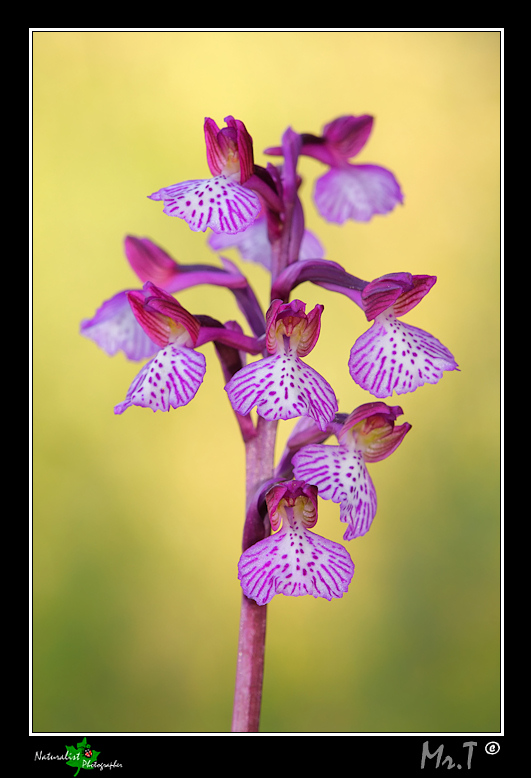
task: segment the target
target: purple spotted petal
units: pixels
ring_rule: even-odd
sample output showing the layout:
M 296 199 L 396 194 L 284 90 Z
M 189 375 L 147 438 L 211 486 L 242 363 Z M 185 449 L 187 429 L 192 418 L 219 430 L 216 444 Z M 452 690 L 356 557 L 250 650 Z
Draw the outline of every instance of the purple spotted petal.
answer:
M 144 366 L 131 385 L 124 401 L 115 406 L 114 413 L 119 415 L 132 405 L 150 408 L 154 411 L 169 411 L 170 407 L 175 408 L 188 404 L 196 394 L 203 379 L 206 369 L 206 361 L 203 354 L 187 347 L 177 347 L 171 344 L 158 352 L 156 356 Z
M 354 574 L 354 565 L 348 553 L 344 547 L 303 528 L 299 522 L 293 522 L 295 526 L 285 525 L 276 533 L 248 548 L 242 555 L 238 565 L 238 574 L 244 594 L 261 605 L 266 605 L 276 593 L 291 596 L 310 595 L 327 599 L 341 598 L 348 588 Z
M 122 291 L 107 301 L 99 308 L 92 319 L 83 321 L 80 328 L 81 334 L 91 339 L 110 356 L 114 356 L 120 350 L 124 352 L 128 359 L 135 360 L 142 360 L 155 354 L 159 347 L 153 343 L 138 323 L 132 311 L 127 298 L 127 291 Z
M 293 457 L 294 477 L 317 486 L 319 497 L 340 504 L 340 521 L 349 524 L 343 538 L 349 540 L 364 535 L 369 529 L 376 513 L 377 505 L 376 491 L 364 462 L 362 453 L 342 446 L 330 446 L 314 444 L 303 448 Z
M 396 318 L 393 314 L 381 314 L 373 324 L 355 343 L 351 350 L 349 361 L 349 370 L 352 377 L 357 384 L 377 398 L 390 397 L 394 391 L 399 394 L 411 392 L 426 383 L 436 384 L 442 377 L 444 371 L 459 369 L 450 351 L 433 336 L 423 330 L 404 323 Z
M 316 182 L 314 199 L 318 210 L 322 217 L 330 222 L 342 224 L 349 219 L 362 222 L 368 221 L 376 214 L 386 214 L 404 200 L 400 187 L 393 174 L 387 169 L 373 165 L 348 165 L 342 167 L 332 168 Z
M 259 415 L 269 420 L 288 419 L 303 416 L 310 416 L 324 430 L 338 410 L 337 401 L 333 390 L 323 377 L 300 359 L 289 354 L 276 354 L 247 365 L 234 375 L 225 387 L 234 410 L 245 417 L 255 405 Z
M 211 179 L 186 181 L 160 190 L 149 196 L 150 200 L 164 200 L 164 214 L 184 219 L 193 231 L 205 231 L 208 227 L 217 233 L 237 233 L 245 229 L 255 221 L 261 209 L 259 198 L 254 192 L 221 175 Z

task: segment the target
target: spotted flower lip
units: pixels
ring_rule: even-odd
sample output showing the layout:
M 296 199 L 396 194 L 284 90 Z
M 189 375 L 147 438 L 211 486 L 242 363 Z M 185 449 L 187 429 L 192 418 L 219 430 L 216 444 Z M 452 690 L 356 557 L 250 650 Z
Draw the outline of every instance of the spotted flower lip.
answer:
M 275 534 L 261 540 L 245 550 L 238 563 L 238 575 L 244 594 L 261 605 L 268 604 L 276 594 L 291 596 L 309 595 L 326 599 L 341 598 L 348 589 L 354 573 L 354 565 L 346 549 L 339 544 L 317 535 L 308 529 L 317 523 L 317 488 L 301 481 L 287 481 L 272 486 L 266 494 L 266 498 L 271 526 Z
M 266 317 L 266 346 L 270 356 L 248 364 L 235 374 L 225 387 L 233 409 L 244 417 L 255 406 L 259 415 L 269 420 L 287 419 L 310 415 L 322 429 L 333 419 L 338 407 L 336 398 L 332 388 L 319 373 L 304 363 L 300 357 L 308 355 L 315 345 L 319 334 L 322 306 L 317 305 L 309 314 L 305 314 L 305 304 L 298 299 L 284 305 L 281 300 L 273 300 Z
M 310 444 L 297 451 L 292 460 L 294 476 L 316 486 L 320 497 L 340 504 L 340 520 L 348 525 L 343 539 L 350 540 L 367 533 L 376 514 L 377 506 L 376 491 L 365 463 L 381 461 L 395 451 L 411 428 L 409 422 L 395 427 L 395 419 L 404 413 L 399 406 L 388 406 L 382 402 L 363 404 L 351 413 L 336 432 L 339 445 Z
M 191 180 L 161 189 L 148 196 L 153 200 L 163 200 L 165 214 L 183 219 L 193 231 L 206 231 L 209 227 L 213 232 L 233 234 L 244 230 L 253 223 L 259 214 L 261 207 L 258 195 L 221 175 L 214 178 L 205 180 Z
M 436 282 L 436 276 L 415 276 L 408 273 L 396 273 L 381 277 L 369 283 L 362 292 L 361 299 L 368 320 L 373 320 L 372 327 L 358 338 L 351 350 L 349 360 L 349 372 L 356 383 L 377 398 L 390 397 L 394 392 L 401 394 L 414 391 L 425 383 L 435 384 L 442 378 L 444 371 L 458 370 L 458 366 L 451 352 L 430 333 L 401 321 L 398 317 L 410 311 L 426 295 Z
M 195 396 L 203 380 L 206 369 L 206 361 L 204 355 L 190 348 L 178 347 L 170 343 L 166 348 L 161 349 L 140 371 L 130 386 L 125 400 L 115 406 L 114 413 L 119 415 L 133 405 L 149 408 L 154 411 L 162 411 L 167 412 L 172 408 L 176 409 L 188 404 Z
M 193 231 L 206 231 L 209 227 L 213 232 L 233 234 L 243 231 L 253 223 L 261 211 L 261 203 L 257 194 L 245 185 L 253 175 L 254 169 L 252 139 L 242 122 L 230 116 L 225 119 L 228 126 L 220 130 L 215 122 L 207 117 L 204 125 L 208 164 L 213 177 L 209 179 L 194 179 L 163 188 L 149 195 L 150 199 L 164 202 L 164 213 L 183 219 Z

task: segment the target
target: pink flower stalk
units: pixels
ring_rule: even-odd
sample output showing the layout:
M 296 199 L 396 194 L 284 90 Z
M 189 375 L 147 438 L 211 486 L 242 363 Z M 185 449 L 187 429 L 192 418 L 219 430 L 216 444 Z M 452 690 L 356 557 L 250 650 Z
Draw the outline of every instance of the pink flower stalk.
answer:
M 241 415 L 246 415 L 255 405 L 259 415 L 268 420 L 288 419 L 300 416 L 310 416 L 323 430 L 333 418 L 338 409 L 336 397 L 331 387 L 320 374 L 300 359 L 310 353 L 318 339 L 323 306 L 317 305 L 309 314 L 305 314 L 305 304 L 298 299 L 285 304 L 278 300 L 273 300 L 266 317 L 266 346 L 270 356 L 249 364 L 236 373 L 225 387 L 233 409 Z
M 389 407 L 383 402 L 363 404 L 349 415 L 337 433 L 339 446 L 312 444 L 300 449 L 293 457 L 293 470 L 294 476 L 318 487 L 320 497 L 340 504 L 340 521 L 348 524 L 344 539 L 349 540 L 367 533 L 376 514 L 377 504 L 376 491 L 365 464 L 379 461 L 387 457 L 396 450 L 411 427 L 408 422 L 395 427 L 395 419 L 404 412 L 399 406 Z
M 186 405 L 195 397 L 206 371 L 206 361 L 204 355 L 194 350 L 200 328 L 199 322 L 170 295 L 148 282 L 144 287 L 144 291 L 133 291 L 126 294 L 135 317 L 150 339 L 161 348 L 152 360 L 143 367 L 131 385 L 123 402 L 115 406 L 115 414 L 121 414 L 132 405 L 150 408 L 154 411 L 165 411 Z
M 314 195 L 315 204 L 321 216 L 331 223 L 343 224 L 348 219 L 367 223 L 375 214 L 385 214 L 393 210 L 396 205 L 404 201 L 400 186 L 393 173 L 385 168 L 371 164 L 352 164 L 348 161 L 358 154 L 365 145 L 372 131 L 373 117 L 366 115 L 360 116 L 341 116 L 324 127 L 322 137 L 305 133 L 301 135 L 302 143 L 300 153 L 314 158 L 329 166 L 330 170 L 316 181 Z M 265 149 L 268 154 L 281 154 L 281 147 Z
M 184 219 L 193 231 L 205 231 L 208 227 L 217 233 L 238 233 L 251 225 L 260 213 L 261 203 L 258 196 L 246 184 L 253 175 L 254 168 L 252 139 L 242 122 L 229 116 L 224 119 L 228 126 L 220 130 L 212 119 L 206 117 L 204 125 L 208 164 L 213 177 L 205 180 L 191 180 L 161 189 L 148 197 L 153 200 L 163 200 L 165 214 Z
M 374 321 L 372 327 L 357 339 L 350 352 L 349 369 L 351 376 L 358 385 L 378 398 L 390 397 L 393 392 L 400 394 L 411 392 L 426 383 L 436 384 L 442 377 L 443 372 L 459 369 L 450 351 L 431 334 L 398 319 L 418 304 L 436 282 L 436 276 L 412 275 L 408 273 L 397 273 L 383 276 L 369 283 L 361 293 L 361 302 L 368 321 Z
M 275 594 L 294 596 L 311 595 L 316 598 L 321 597 L 329 601 L 333 598 L 341 598 L 348 588 L 354 573 L 354 565 L 347 551 L 343 546 L 309 531 L 317 523 L 317 488 L 301 481 L 288 481 L 274 486 L 267 492 L 266 499 L 271 527 L 274 534 L 249 547 L 241 556 L 238 566 L 238 574 L 244 594 L 259 605 L 264 605 L 271 601 Z

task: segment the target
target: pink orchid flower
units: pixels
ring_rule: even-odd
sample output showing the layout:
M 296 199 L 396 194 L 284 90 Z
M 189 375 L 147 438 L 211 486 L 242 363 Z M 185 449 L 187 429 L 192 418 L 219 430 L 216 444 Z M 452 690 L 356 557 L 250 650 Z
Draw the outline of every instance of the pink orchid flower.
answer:
M 302 448 L 293 456 L 293 470 L 294 476 L 318 487 L 320 497 L 340 504 L 340 520 L 348 525 L 343 539 L 348 540 L 364 535 L 369 529 L 376 514 L 377 502 L 375 489 L 365 463 L 381 461 L 395 451 L 411 428 L 409 422 L 395 427 L 395 419 L 404 412 L 399 406 L 389 407 L 383 402 L 363 404 L 349 415 L 337 432 L 339 446 L 312 444 Z
M 309 531 L 317 523 L 317 488 L 301 481 L 287 481 L 274 486 L 265 494 L 271 527 L 274 533 L 246 549 L 239 560 L 238 574 L 244 594 L 259 605 L 265 605 L 277 594 L 293 596 L 311 595 L 316 598 L 321 597 L 329 601 L 333 598 L 341 598 L 348 589 L 354 573 L 354 565 L 346 549 L 338 543 L 329 540 Z
M 209 179 L 191 180 L 163 188 L 150 195 L 150 199 L 164 201 L 164 214 L 184 219 L 192 231 L 205 231 L 208 227 L 217 233 L 239 233 L 253 223 L 261 211 L 261 203 L 257 194 L 249 188 L 249 179 L 253 178 L 254 167 L 252 139 L 242 122 L 228 115 L 225 120 L 227 127 L 220 129 L 212 119 L 206 117 L 204 125 L 208 164 L 213 177 Z
M 358 338 L 350 351 L 349 366 L 350 374 L 357 384 L 377 398 L 390 397 L 394 391 L 399 394 L 411 392 L 426 383 L 435 384 L 441 379 L 444 371 L 458 370 L 458 366 L 451 352 L 430 333 L 401 321 L 401 317 L 414 308 L 430 290 L 437 280 L 435 276 L 413 275 L 406 273 L 397 273 L 383 276 L 369 283 L 361 292 L 361 304 L 369 321 L 374 321 L 372 327 Z
M 305 314 L 305 304 L 298 299 L 285 304 L 275 299 L 269 308 L 266 318 L 266 346 L 270 356 L 248 364 L 235 374 L 225 387 L 233 409 L 242 415 L 246 415 L 255 405 L 259 415 L 268 420 L 287 419 L 310 415 L 323 430 L 337 411 L 337 401 L 332 388 L 319 373 L 304 363 L 301 358 L 311 352 L 318 339 L 323 306 L 317 305 L 309 314 Z
M 195 397 L 206 371 L 206 361 L 204 355 L 194 350 L 200 330 L 200 322 L 182 306 L 172 296 L 148 282 L 142 291 L 131 291 L 126 294 L 135 318 L 152 341 L 161 347 L 157 354 L 144 366 L 130 386 L 124 401 L 115 406 L 114 414 L 120 414 L 133 405 L 150 408 L 154 411 L 166 411 L 186 405 Z
M 372 164 L 353 164 L 348 161 L 360 152 L 367 142 L 372 130 L 374 118 L 368 115 L 359 116 L 342 116 L 325 125 L 321 137 L 306 133 L 301 134 L 302 143 L 300 154 L 312 157 L 329 166 L 330 170 L 316 181 L 314 193 L 315 204 L 321 216 L 331 223 L 342 224 L 349 219 L 367 223 L 375 214 L 386 214 L 404 199 L 398 182 L 392 172 L 383 167 Z M 279 154 L 283 152 L 280 147 L 265 149 L 268 154 Z

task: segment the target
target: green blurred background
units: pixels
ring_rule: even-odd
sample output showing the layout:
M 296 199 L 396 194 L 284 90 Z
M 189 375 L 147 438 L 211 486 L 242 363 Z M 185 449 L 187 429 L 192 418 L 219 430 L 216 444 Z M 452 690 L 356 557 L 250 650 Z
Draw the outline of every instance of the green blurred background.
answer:
M 404 206 L 367 224 L 330 225 L 320 220 L 310 199 L 314 179 L 325 170 L 316 160 L 302 159 L 302 197 L 309 226 L 325 245 L 327 256 L 365 280 L 401 270 L 438 276 L 436 287 L 405 320 L 434 333 L 455 354 L 461 372 L 446 373 L 440 383 L 387 401 L 401 406 L 413 429 L 393 457 L 369 467 L 378 493 L 378 514 L 369 534 L 347 545 L 357 569 L 349 592 L 341 601 L 275 597 L 269 608 L 262 724 L 263 732 L 488 732 L 500 729 L 500 457 L 499 453 L 500 115 L 500 32 L 259 31 L 59 32 L 33 32 L 33 273 L 34 317 L 33 729 L 37 732 L 226 732 L 230 727 L 240 602 L 237 575 L 244 507 L 244 455 L 212 346 L 203 347 L 209 370 L 193 403 L 167 415 L 133 407 L 122 416 L 112 414 L 139 368 L 120 355 L 111 359 L 79 333 L 79 323 L 119 290 L 139 286 L 122 253 L 126 234 L 152 238 L 181 262 L 220 262 L 207 248 L 205 234 L 191 232 L 183 221 L 169 218 L 146 196 L 165 185 L 208 176 L 202 128 L 205 115 L 221 124 L 228 113 L 244 121 L 254 140 L 256 163 L 265 164 L 264 147 L 278 144 L 286 126 L 313 134 L 338 115 L 371 113 L 376 117 L 374 133 L 356 161 L 380 164 L 396 173 L 405 194 Z M 306 284 L 296 292 L 309 306 L 324 303 L 322 334 L 309 362 L 333 384 L 344 412 L 372 399 L 348 377 L 348 350 L 367 325 L 359 309 L 345 298 Z M 203 287 L 183 292 L 179 298 L 190 311 L 243 322 L 229 291 Z M 320 501 L 319 534 L 342 540 L 337 506 Z M 246 273 L 265 306 L 268 293 L 266 272 L 225 251 Z M 280 445 L 294 424 L 280 425 Z

